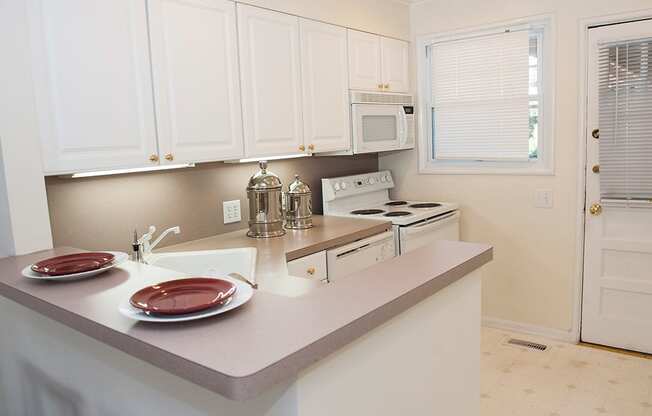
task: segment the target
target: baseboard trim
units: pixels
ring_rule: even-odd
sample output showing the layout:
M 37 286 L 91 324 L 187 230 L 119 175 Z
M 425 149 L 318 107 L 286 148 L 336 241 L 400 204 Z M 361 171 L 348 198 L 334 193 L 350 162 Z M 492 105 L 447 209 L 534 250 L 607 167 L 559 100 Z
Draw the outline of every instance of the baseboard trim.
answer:
M 571 343 L 579 343 L 579 334 L 577 334 L 573 331 L 565 331 L 557 329 L 545 327 L 524 323 L 507 320 L 485 316 L 482 319 L 483 326 L 510 331 L 518 332 L 531 335 L 538 336 Z

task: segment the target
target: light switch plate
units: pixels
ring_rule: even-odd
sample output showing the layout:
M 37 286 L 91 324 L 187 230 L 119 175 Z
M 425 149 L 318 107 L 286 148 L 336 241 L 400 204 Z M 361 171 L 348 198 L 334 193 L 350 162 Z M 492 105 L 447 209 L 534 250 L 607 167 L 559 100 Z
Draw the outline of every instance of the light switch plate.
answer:
M 549 189 L 537 189 L 535 193 L 535 207 L 540 208 L 553 208 L 553 191 Z
M 223 204 L 224 224 L 236 223 L 241 221 L 241 213 L 240 200 L 234 200 L 230 201 L 224 201 Z

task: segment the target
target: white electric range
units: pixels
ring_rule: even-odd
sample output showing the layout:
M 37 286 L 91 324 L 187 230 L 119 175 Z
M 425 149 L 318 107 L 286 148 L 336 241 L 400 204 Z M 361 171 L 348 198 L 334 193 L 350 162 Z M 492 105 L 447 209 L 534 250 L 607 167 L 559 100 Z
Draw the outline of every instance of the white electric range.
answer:
M 394 187 L 394 182 L 390 171 L 376 172 L 342 177 L 322 179 L 323 205 L 324 215 L 328 215 L 376 219 L 392 222 L 396 255 L 403 254 L 437 240 L 459 240 L 459 221 L 460 215 L 458 203 L 426 201 L 392 200 L 389 196 L 389 190 Z

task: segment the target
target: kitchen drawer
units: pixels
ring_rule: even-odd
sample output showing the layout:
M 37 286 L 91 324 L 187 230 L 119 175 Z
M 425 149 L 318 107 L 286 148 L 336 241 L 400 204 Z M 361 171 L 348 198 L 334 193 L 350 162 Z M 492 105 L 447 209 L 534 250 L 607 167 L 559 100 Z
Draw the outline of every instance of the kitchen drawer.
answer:
M 322 251 L 290 261 L 287 264 L 289 275 L 299 277 L 321 280 L 327 280 L 327 267 L 326 252 Z

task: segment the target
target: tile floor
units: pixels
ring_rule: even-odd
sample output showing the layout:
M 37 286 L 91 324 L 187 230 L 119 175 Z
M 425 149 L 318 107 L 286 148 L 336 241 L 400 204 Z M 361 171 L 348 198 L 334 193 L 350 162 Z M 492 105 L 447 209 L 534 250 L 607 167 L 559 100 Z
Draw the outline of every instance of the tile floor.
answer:
M 575 345 L 483 327 L 481 367 L 481 416 L 604 416 L 608 415 L 627 416 L 652 416 L 652 359 L 599 349 L 583 345 Z M 548 345 L 548 349 L 543 352 L 505 344 L 510 337 L 528 340 Z

